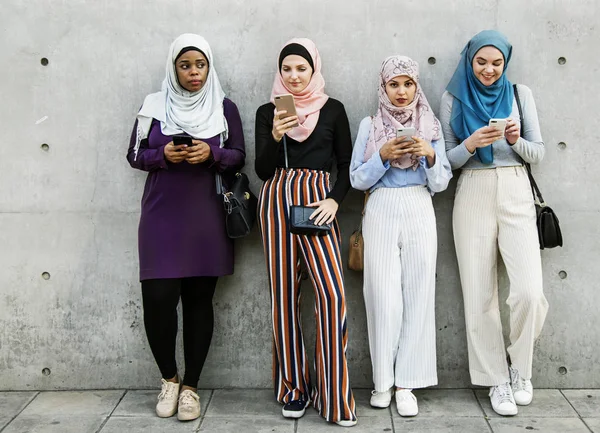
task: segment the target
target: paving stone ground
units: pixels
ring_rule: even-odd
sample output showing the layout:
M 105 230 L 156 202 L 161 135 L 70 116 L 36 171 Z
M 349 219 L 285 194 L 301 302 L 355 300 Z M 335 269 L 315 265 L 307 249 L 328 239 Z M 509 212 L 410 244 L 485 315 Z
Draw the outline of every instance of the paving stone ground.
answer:
M 342 432 L 343 428 L 324 421 L 313 408 L 308 408 L 305 417 L 295 421 L 281 417 L 281 406 L 274 401 L 272 391 L 263 389 L 207 389 L 199 391 L 202 405 L 202 418 L 189 422 L 179 422 L 176 417 L 161 419 L 156 416 L 154 410 L 158 390 L 110 390 L 23 392 L 0 392 L 0 433 L 168 433 L 191 432 L 229 433 L 305 433 Z M 485 389 L 431 389 L 414 391 L 419 403 L 420 414 L 413 418 L 403 418 L 398 415 L 393 404 L 389 409 L 374 409 L 368 405 L 370 390 L 358 389 L 355 393 L 359 423 L 348 431 L 352 433 L 404 432 L 411 433 L 512 433 L 520 432 L 561 433 L 600 433 L 600 390 L 580 390 L 536 389 L 533 403 L 527 407 L 521 407 L 516 417 L 500 417 L 492 411 Z

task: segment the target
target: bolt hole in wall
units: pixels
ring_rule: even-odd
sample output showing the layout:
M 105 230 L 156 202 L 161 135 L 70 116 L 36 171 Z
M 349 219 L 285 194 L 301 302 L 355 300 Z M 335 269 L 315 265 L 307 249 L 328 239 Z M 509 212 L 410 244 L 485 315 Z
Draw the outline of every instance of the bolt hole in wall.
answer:
M 565 142 L 560 142 L 559 141 L 558 146 L 560 150 L 564 150 L 567 146 Z
M 49 280 L 50 278 L 50 273 L 46 272 L 43 272 L 42 274 L 42 278 L 45 280 Z
M 558 62 L 561 66 L 562 65 L 566 64 L 566 58 L 564 57 L 560 57 L 558 58 Z
M 561 270 L 558 274 L 560 279 L 564 279 L 563 280 L 567 278 L 567 272 L 563 270 Z
M 436 58 L 434 57 L 430 57 L 428 58 L 428 62 L 431 66 L 432 65 L 436 64 Z
M 42 145 L 40 146 L 42 151 L 48 152 L 49 150 L 49 145 L 45 143 L 42 143 L 44 144 L 40 144 Z
M 43 57 L 40 61 L 43 66 L 47 66 L 49 62 L 49 60 L 47 58 Z
M 567 368 L 563 366 L 561 366 L 558 370 L 559 374 L 564 375 L 566 375 L 568 372 Z
M 45 376 L 49 376 L 51 374 L 51 370 L 49 368 L 45 368 L 42 370 L 42 374 Z

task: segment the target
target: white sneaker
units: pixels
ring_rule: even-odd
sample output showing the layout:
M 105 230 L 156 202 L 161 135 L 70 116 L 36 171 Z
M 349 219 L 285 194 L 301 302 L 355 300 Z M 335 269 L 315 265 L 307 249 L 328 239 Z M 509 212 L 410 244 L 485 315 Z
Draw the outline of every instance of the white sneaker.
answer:
M 493 410 L 500 415 L 507 416 L 512 416 L 518 414 L 518 409 L 515 402 L 510 384 L 507 382 L 500 385 L 490 387 L 489 396 Z
M 411 391 L 413 391 L 409 389 L 403 389 L 395 391 L 395 398 L 398 412 L 401 416 L 406 417 L 416 416 L 418 413 L 418 408 L 417 399 Z
M 386 408 L 390 405 L 393 393 L 394 388 L 391 388 L 382 392 L 378 392 L 374 390 L 371 392 L 370 405 L 377 408 Z
M 511 380 L 511 385 L 515 401 L 517 405 L 525 406 L 530 404 L 532 400 L 533 396 L 533 388 L 531 380 L 526 380 L 521 377 L 519 371 L 510 365 L 509 369 Z
M 186 389 L 180 393 L 179 399 L 178 416 L 178 420 L 182 421 L 186 421 L 193 420 L 199 417 L 201 412 L 200 407 L 199 397 L 196 393 L 189 389 Z
M 180 383 L 169 382 L 164 379 L 165 378 L 161 379 L 162 385 L 161 391 L 158 397 L 158 402 L 156 406 L 156 412 L 158 416 L 164 418 L 173 416 L 177 412 Z

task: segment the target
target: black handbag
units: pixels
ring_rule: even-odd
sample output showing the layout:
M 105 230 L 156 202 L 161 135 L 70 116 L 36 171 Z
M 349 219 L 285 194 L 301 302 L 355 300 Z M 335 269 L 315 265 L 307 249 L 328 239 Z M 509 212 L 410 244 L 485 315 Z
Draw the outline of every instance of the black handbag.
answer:
M 230 188 L 226 189 L 223 185 L 221 174 L 216 174 L 217 191 L 223 198 L 225 213 L 225 218 L 226 230 L 228 237 L 233 239 L 243 237 L 249 234 L 256 220 L 257 204 L 257 198 L 251 191 L 249 187 L 249 179 L 245 173 L 237 172 Z
M 314 235 L 323 236 L 327 234 L 331 231 L 331 224 L 329 223 L 318 225 L 314 223 L 315 222 L 308 217 L 316 210 L 316 208 L 300 205 L 290 205 L 290 232 L 294 234 L 303 235 Z M 288 167 L 288 161 L 286 137 L 284 134 L 283 139 L 285 164 L 286 170 Z
M 530 164 L 523 160 L 523 164 L 526 169 L 530 183 L 535 204 L 536 212 L 536 220 L 540 249 L 562 247 L 563 245 L 562 233 L 560 227 L 558 218 L 552 209 L 546 204 L 534 178 L 532 174 Z M 516 84 L 513 84 L 514 93 L 518 108 L 521 125 L 521 137 L 523 137 L 524 130 L 522 108 Z

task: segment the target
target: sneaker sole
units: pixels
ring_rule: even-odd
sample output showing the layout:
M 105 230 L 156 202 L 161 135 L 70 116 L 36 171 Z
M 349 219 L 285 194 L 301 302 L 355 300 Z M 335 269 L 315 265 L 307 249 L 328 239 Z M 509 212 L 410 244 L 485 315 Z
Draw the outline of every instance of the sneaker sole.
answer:
M 374 408 L 388 408 L 390 406 L 391 402 L 391 400 L 384 405 L 382 403 L 381 405 L 370 402 L 370 406 Z
M 341 420 L 334 422 L 338 425 L 342 427 L 352 427 L 356 425 L 357 424 L 357 420 Z
M 498 414 L 504 416 L 514 416 L 518 414 L 518 410 L 516 410 L 513 412 L 503 411 L 497 410 L 492 407 L 493 410 Z
M 300 418 L 303 416 L 304 416 L 306 410 L 304 409 L 303 409 L 300 411 L 288 411 L 284 409 L 282 409 L 282 415 L 286 418 L 290 418 L 295 419 Z
M 157 416 L 161 418 L 168 418 L 174 416 L 177 412 L 177 407 L 175 407 L 175 408 L 173 411 L 169 412 L 164 412 L 162 413 L 157 410 L 156 411 Z
M 398 410 L 399 415 L 403 417 L 414 417 L 418 415 L 418 411 L 413 413 L 414 412 L 406 413 L 400 413 Z
M 194 420 L 200 417 L 200 412 L 196 413 L 188 413 L 182 414 L 178 413 L 177 416 L 178 420 L 181 421 L 189 421 Z

